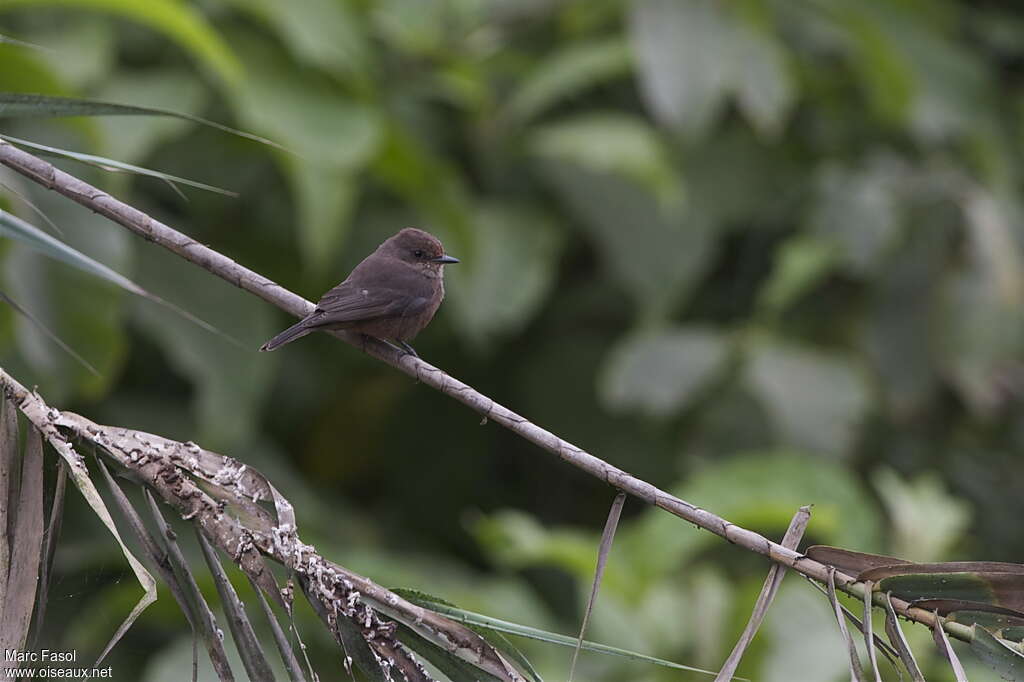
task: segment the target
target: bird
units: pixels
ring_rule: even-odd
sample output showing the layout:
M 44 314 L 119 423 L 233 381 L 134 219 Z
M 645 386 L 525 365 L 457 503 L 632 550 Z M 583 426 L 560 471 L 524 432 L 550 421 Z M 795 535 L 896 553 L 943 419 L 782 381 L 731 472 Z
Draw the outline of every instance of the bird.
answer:
M 355 267 L 346 279 L 323 295 L 312 312 L 296 324 L 281 332 L 262 345 L 259 351 L 271 351 L 315 331 L 326 330 L 348 330 L 379 339 L 414 356 L 419 356 L 409 343 L 432 319 L 444 297 L 443 265 L 459 263 L 459 259 L 446 254 L 440 241 L 429 232 L 409 226 L 390 237 Z

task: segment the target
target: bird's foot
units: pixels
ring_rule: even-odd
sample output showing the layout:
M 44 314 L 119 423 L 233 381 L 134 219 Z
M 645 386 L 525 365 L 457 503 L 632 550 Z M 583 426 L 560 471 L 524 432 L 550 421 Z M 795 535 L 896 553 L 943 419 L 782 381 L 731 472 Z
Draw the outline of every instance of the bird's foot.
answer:
M 395 351 L 418 358 L 419 357 L 415 350 L 410 345 L 403 341 L 397 340 L 393 341 L 383 338 L 377 337 L 373 337 L 395 350 Z
M 419 358 L 418 354 L 413 347 L 406 342 L 401 340 L 398 341 L 398 342 L 402 350 L 414 357 Z

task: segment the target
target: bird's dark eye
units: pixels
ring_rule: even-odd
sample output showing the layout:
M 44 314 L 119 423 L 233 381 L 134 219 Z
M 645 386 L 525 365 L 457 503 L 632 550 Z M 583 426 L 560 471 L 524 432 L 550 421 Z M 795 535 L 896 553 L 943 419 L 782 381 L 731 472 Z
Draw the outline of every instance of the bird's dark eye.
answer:
M 413 255 L 417 258 L 422 258 L 424 255 L 424 251 L 420 249 L 416 249 L 413 251 Z

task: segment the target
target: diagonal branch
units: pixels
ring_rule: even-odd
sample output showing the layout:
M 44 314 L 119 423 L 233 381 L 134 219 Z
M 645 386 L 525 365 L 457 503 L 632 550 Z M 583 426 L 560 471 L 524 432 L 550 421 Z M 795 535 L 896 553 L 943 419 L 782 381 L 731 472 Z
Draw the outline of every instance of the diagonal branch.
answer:
M 618 489 L 694 524 L 746 549 L 756 552 L 822 583 L 829 582 L 829 567 L 687 502 L 604 461 L 548 431 L 419 358 L 401 353 L 380 341 L 349 332 L 339 331 L 332 334 L 427 385 L 449 396 L 559 458 Z M 46 161 L 0 140 L 0 163 L 38 183 L 65 196 L 241 288 L 298 317 L 306 316 L 313 308 L 312 303 L 272 281 L 83 181 L 56 168 Z M 937 620 L 934 614 L 894 598 L 891 603 L 898 615 L 933 628 Z M 849 575 L 836 571 L 833 579 L 837 588 L 862 599 L 865 587 Z M 973 639 L 971 628 L 946 621 L 943 626 L 950 635 L 967 642 Z M 884 608 L 885 596 L 876 592 L 872 602 Z

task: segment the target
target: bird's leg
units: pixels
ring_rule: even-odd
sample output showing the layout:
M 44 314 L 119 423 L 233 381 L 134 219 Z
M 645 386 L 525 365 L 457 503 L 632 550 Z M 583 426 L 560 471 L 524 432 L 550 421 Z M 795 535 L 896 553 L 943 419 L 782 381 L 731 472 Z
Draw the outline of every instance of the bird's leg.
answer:
M 408 354 L 412 355 L 414 357 L 419 358 L 418 354 L 411 345 L 406 342 L 402 340 L 397 340 L 403 350 Z
M 397 343 L 381 337 L 370 337 L 368 334 L 363 336 L 367 338 L 373 338 L 385 344 L 400 353 L 413 355 L 414 357 L 418 357 L 415 351 L 406 343 L 396 339 Z

